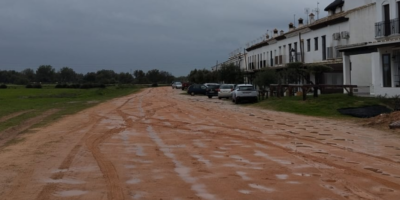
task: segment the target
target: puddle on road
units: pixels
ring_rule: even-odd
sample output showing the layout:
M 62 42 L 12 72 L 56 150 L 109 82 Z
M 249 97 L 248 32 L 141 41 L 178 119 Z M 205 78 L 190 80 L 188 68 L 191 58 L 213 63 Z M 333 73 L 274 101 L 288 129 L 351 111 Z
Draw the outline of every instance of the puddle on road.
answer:
M 137 178 L 132 179 L 125 182 L 128 184 L 137 184 L 141 182 L 141 180 Z
M 239 171 L 235 172 L 244 180 L 251 180 L 251 178 L 247 176 L 247 173 L 245 172 Z
M 71 179 L 47 179 L 43 182 L 50 183 L 58 183 L 69 184 L 74 185 L 83 184 L 86 182 L 84 181 L 77 180 Z
M 226 164 L 225 164 L 222 166 L 235 168 L 242 169 L 249 169 L 260 170 L 264 169 L 262 167 L 258 167 L 244 166 L 239 165 L 230 163 Z
M 125 165 L 124 167 L 127 169 L 132 169 L 136 168 L 135 165 Z
M 262 157 L 269 160 L 276 162 L 283 165 L 289 165 L 293 164 L 292 162 L 285 160 L 274 158 L 265 153 L 264 153 L 260 151 L 255 151 L 255 154 L 253 155 L 257 156 Z
M 293 173 L 294 175 L 306 177 L 311 177 L 312 175 L 311 174 L 303 173 Z
M 207 167 L 211 167 L 212 165 L 210 161 L 205 159 L 200 155 L 192 155 L 192 157 L 196 158 L 199 162 L 204 163 Z
M 285 183 L 292 184 L 300 184 L 300 182 L 294 181 L 288 181 Z
M 218 158 L 224 158 L 224 156 L 220 155 L 211 155 L 211 157 Z
M 191 189 L 195 192 L 196 192 L 196 195 L 204 199 L 211 200 L 217 199 L 215 195 L 209 193 L 206 189 L 205 185 L 197 183 L 197 178 L 190 176 L 191 168 L 187 167 L 180 162 L 175 156 L 170 149 L 165 147 L 167 146 L 159 136 L 153 129 L 150 125 L 147 128 L 148 135 L 157 145 L 167 158 L 168 157 L 174 163 L 175 167 L 174 171 L 175 171 L 182 180 L 187 183 L 192 185 Z
M 249 186 L 253 188 L 258 189 L 265 192 L 274 192 L 275 190 L 271 188 L 266 187 L 261 185 L 255 184 L 249 184 Z
M 248 190 L 239 190 L 239 193 L 245 194 L 249 194 L 252 193 Z
M 278 175 L 274 175 L 279 179 L 282 180 L 286 180 L 288 177 L 288 175 L 284 174 L 276 174 Z
M 207 145 L 200 141 L 201 140 L 195 139 L 197 140 L 193 140 L 193 144 L 198 147 L 203 148 L 207 148 Z
M 131 160 L 138 163 L 146 164 L 150 164 L 154 162 L 150 160 L 148 160 L 134 159 Z
M 85 194 L 89 192 L 86 191 L 78 190 L 68 190 L 70 191 L 65 191 L 57 192 L 53 195 L 57 196 L 62 197 L 67 197 L 80 196 Z
M 231 155 L 233 156 L 229 156 L 234 159 L 238 162 L 241 162 L 252 165 L 259 165 L 264 163 L 258 163 L 252 162 L 248 160 L 241 157 L 242 156 L 235 155 Z

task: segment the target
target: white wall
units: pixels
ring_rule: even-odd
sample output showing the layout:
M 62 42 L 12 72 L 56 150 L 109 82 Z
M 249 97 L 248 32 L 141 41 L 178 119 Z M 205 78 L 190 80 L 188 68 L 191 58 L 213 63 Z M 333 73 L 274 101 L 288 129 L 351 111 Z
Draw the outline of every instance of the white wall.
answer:
M 370 42 L 375 40 L 375 28 L 376 8 L 374 5 L 369 7 L 361 10 L 355 11 L 346 16 L 350 19 L 348 23 L 349 27 L 350 37 L 348 41 L 349 44 L 355 44 L 365 42 Z M 350 56 L 350 61 L 352 66 L 351 77 L 351 84 L 360 86 L 361 87 L 370 87 L 373 85 L 372 80 L 372 62 L 370 54 L 362 54 L 358 55 Z
M 396 3 L 400 0 L 374 0 L 376 3 L 376 13 L 377 19 L 376 17 L 376 22 L 380 22 L 383 21 L 384 18 L 383 13 L 383 5 L 389 4 L 390 8 L 390 18 L 393 19 L 398 18 L 398 14 L 397 7 Z
M 345 0 L 344 9 L 344 11 L 347 11 L 355 8 L 360 7 L 367 4 L 373 3 L 376 0 Z

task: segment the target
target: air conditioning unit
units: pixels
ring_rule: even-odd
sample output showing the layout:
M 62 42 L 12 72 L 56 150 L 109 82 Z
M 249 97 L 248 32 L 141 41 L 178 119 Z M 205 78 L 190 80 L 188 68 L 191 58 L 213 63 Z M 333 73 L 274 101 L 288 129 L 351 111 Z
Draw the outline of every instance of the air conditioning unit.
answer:
M 334 33 L 333 35 L 333 39 L 336 40 L 340 40 L 340 33 Z
M 341 38 L 344 39 L 349 39 L 350 36 L 348 31 L 344 31 L 342 32 L 341 33 Z

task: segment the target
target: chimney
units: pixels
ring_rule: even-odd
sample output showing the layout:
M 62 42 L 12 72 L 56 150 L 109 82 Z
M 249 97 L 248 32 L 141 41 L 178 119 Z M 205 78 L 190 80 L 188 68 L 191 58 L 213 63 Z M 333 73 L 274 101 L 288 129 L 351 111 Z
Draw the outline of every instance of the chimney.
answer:
M 293 31 L 295 29 L 293 23 L 290 23 L 289 26 L 289 31 Z
M 280 35 L 284 35 L 284 31 L 282 29 L 280 32 Z
M 298 21 L 298 28 L 300 28 L 304 26 L 303 21 L 303 20 L 301 17 Z
M 310 20 L 310 24 L 314 23 L 315 21 L 314 16 L 315 16 L 312 12 L 309 16 Z
M 278 30 L 276 29 L 274 29 L 273 33 L 274 31 L 274 38 L 278 36 Z
M 266 34 L 266 38 L 267 40 L 270 39 L 270 38 L 269 34 Z

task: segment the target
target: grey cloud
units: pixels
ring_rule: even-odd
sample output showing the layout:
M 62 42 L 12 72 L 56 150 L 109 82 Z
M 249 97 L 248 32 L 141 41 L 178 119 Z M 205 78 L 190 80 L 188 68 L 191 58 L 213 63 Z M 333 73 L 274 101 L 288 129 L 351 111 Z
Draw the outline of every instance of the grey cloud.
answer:
M 0 2 L 0 52 L 1 58 L 0 69 L 10 69 L 21 70 L 25 68 L 31 68 L 35 69 L 42 64 L 50 64 L 57 68 L 68 66 L 79 72 L 97 71 L 104 68 L 127 72 L 137 69 L 149 70 L 155 68 L 171 72 L 175 75 L 187 75 L 193 68 L 210 68 L 217 60 L 222 61 L 227 58 L 230 51 L 244 46 L 246 42 L 251 41 L 259 37 L 267 31 L 276 28 L 287 31 L 287 24 L 293 20 L 293 13 L 297 18 L 305 16 L 304 7 L 316 6 L 316 2 L 309 0 L 298 1 L 286 0 L 188 0 L 82 0 L 57 1 L 51 0 L 9 0 Z M 333 0 L 320 0 L 320 6 L 321 10 Z

